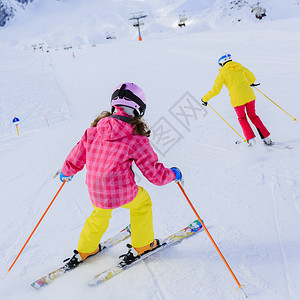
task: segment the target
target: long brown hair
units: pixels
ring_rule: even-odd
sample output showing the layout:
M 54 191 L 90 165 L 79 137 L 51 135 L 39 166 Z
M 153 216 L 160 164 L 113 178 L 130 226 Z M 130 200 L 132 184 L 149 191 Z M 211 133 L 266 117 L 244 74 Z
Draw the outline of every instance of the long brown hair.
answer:
M 133 117 L 128 123 L 132 126 L 134 127 L 133 134 L 136 135 L 140 135 L 150 137 L 151 131 L 143 120 L 138 117 Z M 112 113 L 108 111 L 103 111 L 100 115 L 96 117 L 94 121 L 91 123 L 91 127 L 96 127 L 99 121 L 104 118 L 112 115 Z

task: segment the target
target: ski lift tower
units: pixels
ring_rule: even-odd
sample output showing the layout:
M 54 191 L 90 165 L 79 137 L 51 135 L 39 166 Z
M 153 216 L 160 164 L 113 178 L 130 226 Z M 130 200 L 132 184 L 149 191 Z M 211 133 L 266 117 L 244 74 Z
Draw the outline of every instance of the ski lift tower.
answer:
M 133 27 L 137 27 L 138 28 L 139 40 L 140 41 L 142 41 L 141 33 L 140 29 L 140 25 L 141 26 L 145 24 L 143 22 L 139 22 L 141 21 L 139 20 L 148 16 L 142 13 L 144 12 L 140 12 L 136 13 L 132 13 L 133 16 L 128 20 L 133 20 L 135 21 L 133 25 Z

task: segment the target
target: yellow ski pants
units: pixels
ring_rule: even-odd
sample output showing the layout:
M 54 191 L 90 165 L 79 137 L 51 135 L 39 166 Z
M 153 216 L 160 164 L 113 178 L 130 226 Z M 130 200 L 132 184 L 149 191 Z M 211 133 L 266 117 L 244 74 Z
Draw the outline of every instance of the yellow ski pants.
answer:
M 134 200 L 122 207 L 130 210 L 131 238 L 131 243 L 133 247 L 142 247 L 153 242 L 154 238 L 153 224 L 152 205 L 151 199 L 147 191 L 143 188 L 139 187 L 138 193 Z M 87 219 L 85 223 L 80 236 L 77 250 L 82 253 L 91 253 L 96 250 L 105 231 L 107 230 L 113 209 L 104 209 L 96 207 L 93 204 L 94 210 L 91 215 Z

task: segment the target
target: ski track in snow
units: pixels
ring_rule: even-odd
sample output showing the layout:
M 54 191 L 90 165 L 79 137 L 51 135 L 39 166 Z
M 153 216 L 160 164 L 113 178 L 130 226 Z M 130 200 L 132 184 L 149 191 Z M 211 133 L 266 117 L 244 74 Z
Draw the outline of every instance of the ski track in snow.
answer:
M 288 221 L 284 218 L 282 218 L 282 211 L 289 208 L 289 217 L 292 218 L 296 214 L 295 218 L 299 217 L 299 213 L 292 208 L 287 205 L 287 202 L 291 202 L 292 199 L 287 199 L 283 192 L 287 188 L 283 188 L 290 185 L 287 179 L 290 179 L 291 177 L 285 176 L 284 180 L 280 180 L 280 176 L 273 176 L 270 185 L 271 185 L 273 205 L 273 210 L 275 218 L 277 230 L 278 237 L 282 259 L 282 264 L 284 271 L 287 294 L 286 299 L 293 299 L 297 296 L 293 292 L 292 286 L 293 286 L 295 280 L 291 272 L 291 267 L 292 263 L 289 259 L 285 246 L 287 238 L 286 237 L 286 233 L 283 229 Z M 290 186 L 291 189 L 296 185 L 294 183 L 294 186 Z M 299 179 L 297 185 L 295 186 L 299 186 Z
M 166 299 L 166 295 L 164 295 L 160 287 L 159 280 L 151 268 L 148 264 L 146 260 L 144 263 L 144 264 L 146 267 L 146 268 L 151 275 L 152 280 L 154 284 L 154 289 L 155 299 L 159 300 L 163 300 Z
M 287 260 L 282 240 L 282 235 L 280 231 L 280 223 L 278 211 L 279 211 L 278 206 L 278 204 L 277 204 L 280 200 L 276 193 L 280 188 L 280 184 L 278 180 L 278 178 L 273 177 L 271 181 L 272 199 L 274 216 L 277 230 L 278 238 L 282 260 L 282 263 L 284 271 L 284 278 L 288 296 L 287 299 L 289 299 L 291 295 L 290 288 L 290 286 L 288 276 Z M 286 199 L 281 199 L 281 201 L 285 200 Z

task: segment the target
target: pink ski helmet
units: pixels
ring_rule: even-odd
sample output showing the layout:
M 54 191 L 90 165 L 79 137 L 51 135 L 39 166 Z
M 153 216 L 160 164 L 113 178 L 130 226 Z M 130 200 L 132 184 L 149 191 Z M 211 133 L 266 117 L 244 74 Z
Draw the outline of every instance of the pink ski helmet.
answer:
M 129 83 L 127 82 L 117 86 L 111 97 L 112 113 L 114 112 L 115 106 L 125 106 L 133 108 L 136 116 L 140 117 L 144 115 L 146 108 L 146 99 L 145 95 L 143 91 L 140 87 L 133 83 Z

